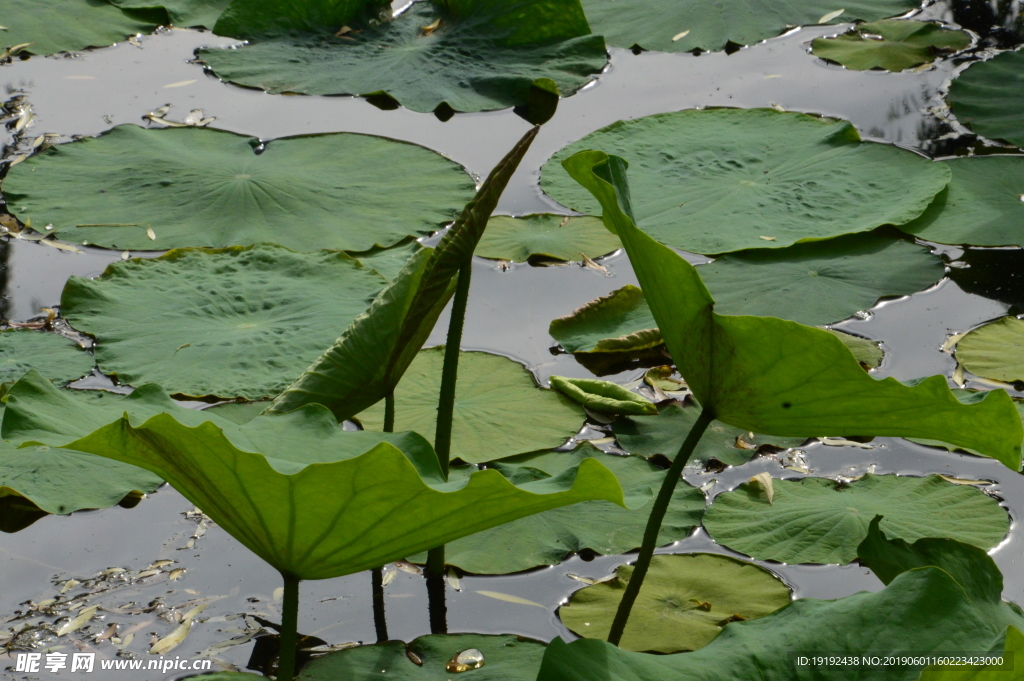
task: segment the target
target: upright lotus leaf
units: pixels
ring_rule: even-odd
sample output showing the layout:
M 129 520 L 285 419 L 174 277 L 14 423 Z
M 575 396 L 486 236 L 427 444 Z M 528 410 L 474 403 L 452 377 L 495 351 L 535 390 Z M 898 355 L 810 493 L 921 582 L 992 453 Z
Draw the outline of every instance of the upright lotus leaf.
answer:
M 949 168 L 893 146 L 862 141 L 850 122 L 767 109 L 708 109 L 681 111 L 616 122 L 561 149 L 544 165 L 541 186 L 552 198 L 582 213 L 597 214 L 600 205 L 565 173 L 560 164 L 578 151 L 597 148 L 630 159 L 637 169 L 631 177 L 632 204 L 638 226 L 656 240 L 674 248 L 706 255 L 753 248 L 783 248 L 795 243 L 872 230 L 884 224 L 901 225 L 919 216 L 950 180 Z
M 1004 641 L 991 649 L 990 654 L 993 661 L 998 660 L 1003 662 L 985 665 L 965 666 L 955 666 L 931 665 L 923 670 L 919 681 L 1014 681 L 1020 674 L 1020 670 L 1013 665 L 1024 658 L 1024 636 L 1019 629 L 1011 625 L 1006 628 Z
M 92 357 L 73 341 L 58 334 L 24 330 L 5 330 L 0 333 L 0 384 L 17 380 L 31 369 L 35 369 L 60 386 L 90 373 L 94 363 Z
M 353 681 L 370 681 L 375 679 L 397 681 L 437 681 L 443 678 L 462 678 L 446 667 L 455 656 L 467 650 L 476 650 L 483 654 L 483 666 L 461 672 L 474 681 L 534 681 L 544 653 L 545 644 L 511 635 L 491 636 L 476 634 L 454 634 L 450 635 L 430 635 L 418 637 L 407 644 L 401 641 L 388 641 L 374 645 L 353 647 L 316 658 L 307 665 L 297 677 L 298 681 L 335 681 L 341 679 Z
M 858 545 L 867 534 L 870 521 L 877 515 L 885 516 L 881 526 L 887 535 L 911 541 L 926 537 L 947 537 L 988 550 L 999 544 L 1009 530 L 1009 518 L 997 500 L 970 485 L 955 485 L 935 475 L 919 478 L 867 474 L 863 478 L 846 484 L 823 478 L 804 478 L 800 480 L 773 480 L 774 497 L 770 503 L 758 486 L 745 482 L 735 490 L 716 496 L 705 517 L 705 526 L 709 534 L 718 543 L 759 560 L 772 560 L 787 563 L 848 563 L 856 558 Z
M 972 330 L 956 343 L 956 357 L 965 369 L 976 375 L 991 379 L 1012 382 L 1024 380 L 1024 320 L 1011 316 L 1007 316 Z
M 701 648 L 715 638 L 728 622 L 750 620 L 766 616 L 791 603 L 791 589 L 776 576 L 762 567 L 727 556 L 705 553 L 692 553 L 679 555 L 659 555 L 654 558 L 639 597 L 637 613 L 630 620 L 620 646 L 624 650 L 671 653 Z M 581 637 L 603 639 L 607 637 L 616 608 L 633 571 L 632 565 L 617 567 L 615 579 L 590 586 L 575 592 L 558 613 L 563 624 Z
M 621 248 L 621 242 L 605 229 L 599 218 L 589 216 L 571 217 L 553 214 L 533 214 L 517 218 L 506 216 L 493 216 L 488 223 L 488 228 L 477 249 L 476 255 L 487 258 L 524 262 L 533 257 L 540 257 L 568 261 L 579 261 L 582 253 L 591 258 L 596 258 Z
M 382 277 L 341 252 L 297 253 L 271 243 L 223 249 L 176 249 L 156 259 L 136 259 L 114 263 L 97 279 L 70 278 L 62 295 L 62 312 L 76 329 L 96 336 L 95 356 L 100 369 L 129 384 L 159 382 L 174 393 L 257 399 L 278 394 L 336 337 L 337 332 L 362 312 L 385 283 Z
M 397 243 L 408 236 L 430 233 L 455 217 L 457 208 L 473 195 L 473 182 L 460 165 L 420 146 L 374 136 L 351 133 L 299 136 L 266 142 L 224 131 L 197 127 L 153 129 L 124 124 L 96 137 L 54 146 L 11 168 L 2 187 L 21 218 L 54 225 L 54 231 L 66 240 L 120 249 L 149 250 L 189 247 L 226 247 L 271 242 L 300 251 L 329 249 L 361 251 Z
M 539 127 L 533 127 L 496 166 L 434 249 L 424 248 L 413 255 L 387 288 L 380 293 L 366 312 L 355 319 L 336 342 L 278 397 L 267 411 L 283 414 L 311 402 L 325 405 L 341 420 L 352 417 L 392 393 L 432 330 L 438 318 L 454 293 L 458 270 L 470 260 L 490 217 L 506 185 L 539 131 Z
M 591 379 L 577 379 L 551 375 L 550 382 L 552 387 L 576 402 L 596 412 L 608 414 L 653 415 L 658 413 L 657 405 L 616 383 Z
M 201 49 L 200 58 L 222 79 L 275 93 L 285 92 L 318 95 L 383 95 L 414 111 L 477 111 L 529 105 L 531 85 L 539 79 L 549 80 L 563 97 L 572 94 L 600 72 L 607 60 L 603 37 L 591 33 L 578 0 L 439 0 L 435 2 L 417 2 L 393 19 L 337 34 L 346 22 L 339 19 L 322 23 L 308 18 L 302 3 L 274 2 L 271 7 L 285 11 L 274 19 L 300 28 L 285 34 L 267 29 L 253 32 L 251 43 L 239 49 Z M 233 13 L 230 9 L 218 24 L 216 31 L 232 33 Z M 316 0 L 311 7 L 356 5 L 334 0 Z M 259 0 L 244 0 L 247 8 L 263 3 Z
M 451 456 L 469 463 L 480 463 L 528 452 L 558 447 L 578 431 L 585 417 L 583 408 L 556 391 L 538 387 L 531 373 L 520 364 L 507 358 L 480 352 L 462 352 L 459 361 L 459 378 L 454 405 Z M 408 368 L 395 390 L 395 429 L 434 434 L 444 355 L 444 345 L 421 351 Z M 356 416 L 367 430 L 381 430 L 384 420 L 384 405 L 379 403 Z
M 513 481 L 535 479 L 556 476 L 586 458 L 596 458 L 617 476 L 629 508 L 625 509 L 606 501 L 589 501 L 533 515 L 456 540 L 446 546 L 446 563 L 476 574 L 507 574 L 545 565 L 557 565 L 569 555 L 588 549 L 604 555 L 614 555 L 633 550 L 640 546 L 654 495 L 664 476 L 664 470 L 638 457 L 625 457 L 606 454 L 586 443 L 571 452 L 548 451 L 511 458 L 489 465 Z M 701 520 L 705 506 L 705 495 L 698 489 L 687 484 L 680 484 L 675 490 L 657 540 L 660 546 L 684 539 Z M 452 468 L 452 476 L 468 474 L 458 468 Z
M 695 652 L 672 655 L 651 655 L 620 650 L 602 641 L 586 639 L 567 644 L 556 638 L 546 651 L 537 681 L 734 681 L 739 678 L 778 681 L 827 678 L 831 681 L 916 681 L 923 665 L 914 666 L 852 665 L 821 667 L 795 666 L 794 656 L 826 652 L 830 655 L 870 656 L 906 653 L 921 657 L 923 653 L 947 654 L 952 651 L 987 651 L 1002 640 L 1007 626 L 1024 627 L 1024 617 L 1017 606 L 1001 601 L 1002 577 L 992 560 L 983 550 L 951 540 L 921 539 L 909 548 L 912 560 L 900 555 L 895 543 L 882 540 L 874 552 L 859 552 L 872 568 L 885 560 L 897 564 L 883 579 L 888 587 L 876 592 L 863 592 L 837 600 L 800 599 L 770 615 L 753 621 L 729 623 L 714 641 Z
M 626 161 L 590 150 L 566 160 L 566 169 L 601 201 L 606 226 L 621 239 L 677 367 L 700 404 L 722 422 L 754 432 L 783 436 L 880 435 L 931 437 L 972 448 L 1018 471 L 1021 466 L 1020 450 L 1024 429 L 1008 395 L 1000 390 L 973 404 L 962 404 L 947 387 L 945 377 L 932 376 L 911 387 L 891 378 L 876 381 L 861 368 L 851 353 L 833 334 L 776 318 L 717 315 L 714 302 L 695 269 L 684 258 L 638 229 L 631 218 L 631 201 L 625 175 Z
M 1024 52 L 1006 51 L 984 62 L 974 64 L 952 81 L 947 98 L 958 121 L 968 126 L 976 133 L 990 139 L 1005 140 L 1017 146 L 1024 146 Z
M 974 156 L 949 160 L 947 164 L 952 171 L 952 181 L 919 218 L 899 228 L 926 240 L 952 244 L 969 244 L 981 246 L 1024 245 L 1024 189 L 1024 158 L 1017 156 Z
M 110 3 L 125 9 L 145 9 L 160 8 L 166 12 L 171 23 L 178 27 L 203 27 L 212 29 L 223 12 L 232 4 L 232 0 L 109 0 Z
M 973 42 L 968 32 L 943 28 L 937 23 L 899 19 L 891 19 L 855 25 L 854 29 L 835 37 L 812 40 L 812 53 L 821 58 L 836 62 L 849 69 L 858 70 L 879 69 L 896 72 L 934 61 L 941 54 L 963 50 Z
M 668 52 L 719 51 L 731 44 L 750 45 L 775 36 L 801 24 L 845 23 L 857 20 L 870 21 L 905 13 L 919 6 L 914 0 L 856 0 L 838 3 L 833 0 L 789 0 L 782 2 L 767 0 L 724 0 L 711 4 L 694 0 L 583 0 L 584 9 L 594 31 L 603 35 L 610 45 L 625 48 L 637 46 L 643 49 Z
M 0 33 L 0 53 L 7 47 L 29 43 L 26 51 L 40 56 L 67 51 L 77 51 L 92 47 L 104 47 L 138 34 L 154 31 L 160 20 L 148 15 L 125 12 L 104 0 L 4 0 L 0 13 L 0 24 L 7 28 Z

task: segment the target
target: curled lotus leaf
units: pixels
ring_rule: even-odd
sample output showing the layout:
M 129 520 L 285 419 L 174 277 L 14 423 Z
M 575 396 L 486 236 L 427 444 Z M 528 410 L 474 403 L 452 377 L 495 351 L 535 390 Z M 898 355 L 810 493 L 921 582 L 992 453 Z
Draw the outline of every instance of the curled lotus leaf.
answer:
M 580 379 L 557 376 L 550 376 L 551 387 L 597 413 L 614 414 L 649 415 L 658 414 L 657 406 L 641 396 L 616 383 L 594 379 Z

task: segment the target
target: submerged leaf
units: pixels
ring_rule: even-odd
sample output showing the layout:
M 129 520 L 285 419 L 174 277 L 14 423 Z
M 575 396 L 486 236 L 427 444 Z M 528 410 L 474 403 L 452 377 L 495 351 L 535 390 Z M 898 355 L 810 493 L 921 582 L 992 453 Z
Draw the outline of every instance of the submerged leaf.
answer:
M 832 38 L 818 38 L 812 41 L 812 53 L 819 57 L 841 64 L 847 68 L 857 70 L 880 69 L 897 72 L 919 65 L 930 63 L 943 53 L 963 50 L 973 42 L 968 32 L 947 29 L 935 23 L 903 19 L 891 19 L 856 25 L 851 31 Z
M 592 379 L 577 379 L 558 376 L 550 376 L 551 387 L 586 407 L 599 413 L 609 414 L 652 415 L 658 413 L 657 406 L 648 400 L 616 383 Z

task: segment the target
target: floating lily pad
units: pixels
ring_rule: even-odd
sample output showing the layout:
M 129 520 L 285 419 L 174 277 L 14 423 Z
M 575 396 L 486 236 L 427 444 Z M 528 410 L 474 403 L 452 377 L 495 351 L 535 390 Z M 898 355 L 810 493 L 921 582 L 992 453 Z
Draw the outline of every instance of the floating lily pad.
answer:
M 972 41 L 970 35 L 964 31 L 946 29 L 935 23 L 911 20 L 894 19 L 858 24 L 848 32 L 832 38 L 818 38 L 812 41 L 812 53 L 821 58 L 836 62 L 849 69 L 858 70 L 879 69 L 896 72 L 934 61 L 940 54 L 962 50 L 968 47 Z
M 98 137 L 55 146 L 13 167 L 2 187 L 22 218 L 53 226 L 62 239 L 113 248 L 138 250 L 186 247 L 222 247 L 271 242 L 305 252 L 325 248 L 361 251 L 394 244 L 407 236 L 431 232 L 454 217 L 474 192 L 473 181 L 458 164 L 422 147 L 368 135 L 342 133 L 284 138 L 269 142 L 258 155 L 259 139 L 203 128 L 146 129 L 123 124 Z
M 772 573 L 756 565 L 718 554 L 693 553 L 678 555 L 658 555 L 653 558 L 620 643 L 621 649 L 665 653 L 696 650 L 709 643 L 729 622 L 750 620 L 766 616 L 791 603 L 791 592 L 788 586 Z M 572 631 L 585 638 L 606 639 L 624 590 L 634 566 L 624 565 L 617 568 L 615 580 L 587 587 L 574 593 L 568 604 L 559 610 L 560 620 Z
M 75 328 L 98 338 L 94 352 L 101 371 L 116 375 L 121 382 L 131 384 L 157 382 L 173 393 L 257 399 L 278 394 L 332 343 L 343 328 L 365 310 L 386 281 L 378 274 L 339 252 L 297 253 L 273 244 L 221 249 L 177 249 L 157 259 L 135 259 L 111 264 L 101 277 L 93 280 L 71 277 L 65 287 L 61 301 L 63 313 Z
M 1005 140 L 1017 146 L 1024 146 L 1024 52 L 1004 52 L 989 60 L 972 65 L 951 82 L 948 98 L 952 111 L 958 120 L 968 126 L 976 133 L 990 139 Z
M 983 246 L 1024 245 L 1024 156 L 974 156 L 950 160 L 946 163 L 952 171 L 952 181 L 919 218 L 899 228 L 926 240 L 954 244 L 969 244 Z
M 559 446 L 578 431 L 584 419 L 583 408 L 556 391 L 538 388 L 530 372 L 521 365 L 507 358 L 480 352 L 462 352 L 460 358 L 453 418 L 451 457 L 470 463 L 480 463 L 528 452 L 548 449 Z M 411 430 L 422 434 L 432 441 L 436 426 L 436 415 L 444 353 L 441 346 L 420 351 L 409 367 L 395 391 L 395 430 Z M 378 403 L 356 416 L 366 429 L 379 430 L 383 426 L 384 404 Z
M 997 501 L 972 486 L 952 484 L 935 475 L 921 478 L 866 474 L 863 478 L 847 484 L 824 478 L 805 478 L 797 481 L 777 479 L 773 481 L 774 496 L 770 503 L 759 487 L 745 482 L 735 490 L 717 496 L 705 516 L 705 528 L 717 542 L 759 560 L 773 560 L 789 563 L 848 563 L 856 558 L 858 546 L 867 534 L 870 521 L 877 515 L 884 516 L 881 527 L 888 535 L 910 541 L 925 537 L 946 537 L 988 549 L 1001 542 L 1009 528 L 1009 518 Z
M 542 188 L 556 200 L 582 213 L 600 214 L 598 202 L 561 167 L 561 162 L 578 151 L 596 149 L 623 157 L 631 164 L 630 189 L 638 226 L 655 239 L 671 247 L 697 253 L 711 254 L 754 248 L 782 248 L 803 240 L 823 239 L 849 233 L 868 231 L 885 224 L 901 225 L 919 216 L 950 180 L 950 169 L 897 147 L 862 141 L 850 122 L 766 109 L 712 109 L 682 111 L 617 122 L 559 150 L 543 167 Z
M 166 12 L 171 23 L 178 27 L 203 27 L 212 29 L 223 12 L 232 4 L 232 0 L 108 0 L 113 4 L 124 9 L 145 9 L 160 8 Z
M 605 228 L 601 220 L 592 216 L 573 217 L 551 214 L 535 214 L 516 218 L 505 216 L 494 216 L 490 218 L 487 228 L 474 254 L 486 258 L 523 262 L 534 256 L 567 261 L 579 261 L 582 253 L 591 258 L 596 258 L 621 248 L 621 242 Z
M 662 345 L 663 339 L 641 289 L 632 285 L 628 285 L 582 306 L 569 315 L 553 320 L 549 327 L 549 332 L 566 351 L 586 353 L 632 352 Z
M 75 342 L 58 334 L 23 330 L 7 330 L 0 333 L 0 384 L 17 380 L 28 371 L 34 368 L 51 381 L 61 385 L 82 377 L 90 372 L 94 364 L 93 358 Z
M 407 644 L 400 641 L 389 641 L 375 645 L 355 647 L 328 654 L 309 663 L 297 677 L 297 681 L 368 681 L 372 679 L 389 679 L 393 681 L 436 681 L 449 678 L 466 678 L 472 681 L 534 681 L 545 649 L 545 644 L 511 635 L 493 636 L 474 634 L 423 635 Z M 446 670 L 446 666 L 453 657 L 468 649 L 474 649 L 483 654 L 484 664 L 480 668 L 459 673 Z M 416 663 L 413 656 L 421 662 Z
M 255 37 L 248 46 L 237 49 L 201 49 L 200 58 L 222 79 L 275 93 L 287 92 L 317 95 L 387 95 L 413 111 L 432 112 L 443 104 L 455 111 L 480 111 L 526 104 L 531 83 L 538 78 L 551 78 L 563 97 L 572 94 L 602 70 L 607 58 L 603 39 L 590 31 L 578 0 L 530 0 L 526 2 L 470 0 L 447 4 L 448 12 L 431 2 L 418 2 L 393 20 L 336 37 L 338 24 L 286 35 L 269 33 Z
M 722 50 L 730 43 L 741 45 L 753 44 L 780 34 L 794 26 L 805 24 L 844 23 L 856 20 L 871 21 L 908 12 L 919 5 L 912 0 L 856 0 L 838 3 L 833 0 L 795 0 L 787 2 L 773 2 L 769 0 L 724 0 L 711 4 L 694 0 L 583 0 L 583 5 L 594 32 L 604 35 L 610 45 L 626 48 L 638 46 L 644 49 L 671 52 L 683 52 L 695 50 L 714 51 Z
M 956 345 L 956 356 L 965 369 L 976 375 L 991 379 L 1011 382 L 1024 380 L 1024 320 L 1010 316 L 982 326 L 969 332 Z
M 568 555 L 587 548 L 604 555 L 620 554 L 640 547 L 653 500 L 665 476 L 664 470 L 645 461 L 640 457 L 624 457 L 605 454 L 585 443 L 573 452 L 542 452 L 516 457 L 491 465 L 513 480 L 555 476 L 586 458 L 596 458 L 614 473 L 619 480 L 632 511 L 604 501 L 584 502 L 527 517 L 454 541 L 446 546 L 445 561 L 472 574 L 503 574 L 521 571 L 542 565 L 557 565 Z M 701 491 L 685 483 L 680 483 L 674 493 L 658 536 L 658 546 L 684 539 L 700 521 L 705 507 L 705 497 Z
M 397 276 L 413 256 L 424 248 L 416 239 L 411 240 L 389 248 L 377 248 L 364 252 L 349 252 L 350 255 L 358 260 L 366 266 L 375 270 L 391 283 Z
M 105 47 L 139 33 L 149 33 L 157 27 L 159 21 L 152 21 L 153 17 L 123 11 L 104 0 L 5 0 L 0 13 L 0 23 L 8 29 L 0 32 L 0 54 L 7 47 L 28 43 L 27 52 L 38 55 L 45 55 L 67 51 L 77 51 L 92 47 Z
M 673 404 L 663 408 L 658 416 L 632 416 L 619 418 L 613 424 L 614 433 L 621 446 L 630 453 L 646 457 L 651 457 L 660 454 L 673 461 L 700 412 L 699 407 Z M 745 463 L 757 454 L 759 449 L 764 446 L 783 449 L 799 446 L 808 438 L 792 438 L 752 434 L 714 420 L 708 428 L 691 456 L 687 466 L 704 468 L 712 457 L 724 464 L 736 466 Z

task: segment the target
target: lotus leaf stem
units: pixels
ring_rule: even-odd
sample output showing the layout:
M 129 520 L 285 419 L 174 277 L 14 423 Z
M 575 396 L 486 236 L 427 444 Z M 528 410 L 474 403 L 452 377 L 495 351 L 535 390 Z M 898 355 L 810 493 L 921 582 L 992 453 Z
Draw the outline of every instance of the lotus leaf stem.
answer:
M 371 571 L 374 625 L 378 644 L 387 641 L 389 637 L 388 634 L 385 613 L 384 588 L 383 583 L 383 568 L 376 568 Z
M 394 393 L 390 392 L 385 397 L 385 407 L 383 431 L 389 433 L 394 432 L 395 412 L 395 402 Z
M 446 479 L 448 475 L 449 467 L 454 407 L 460 348 L 472 273 L 472 263 L 471 258 L 459 270 L 457 285 L 453 301 L 446 343 L 439 399 L 435 436 L 435 449 Z
M 286 573 L 282 573 L 284 584 L 282 626 L 281 624 L 279 659 L 277 681 L 292 681 L 295 673 L 297 645 L 297 627 L 299 600 L 299 579 Z

